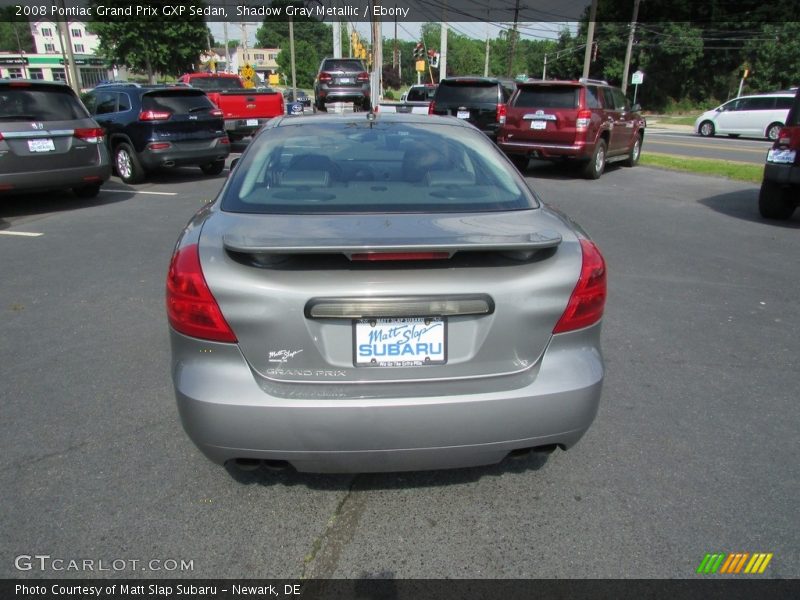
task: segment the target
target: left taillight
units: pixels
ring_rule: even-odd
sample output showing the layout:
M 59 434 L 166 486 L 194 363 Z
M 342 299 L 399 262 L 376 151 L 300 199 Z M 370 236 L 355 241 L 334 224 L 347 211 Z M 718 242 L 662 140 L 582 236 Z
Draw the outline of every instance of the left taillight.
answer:
M 567 307 L 553 330 L 554 334 L 564 333 L 587 327 L 596 323 L 602 318 L 607 294 L 607 282 L 605 260 L 597 247 L 590 239 L 579 239 L 582 252 L 582 266 L 579 279 L 570 297 Z
M 191 337 L 220 342 L 236 343 L 237 339 L 224 317 L 204 278 L 200 263 L 198 244 L 192 244 L 176 250 L 170 264 L 167 278 L 166 293 L 167 314 L 170 325 L 178 332 Z
M 74 130 L 74 137 L 89 143 L 102 143 L 104 140 L 104 130 L 101 128 L 78 128 Z
M 496 111 L 496 122 L 502 125 L 506 123 L 507 112 L 507 108 L 506 104 L 497 104 Z

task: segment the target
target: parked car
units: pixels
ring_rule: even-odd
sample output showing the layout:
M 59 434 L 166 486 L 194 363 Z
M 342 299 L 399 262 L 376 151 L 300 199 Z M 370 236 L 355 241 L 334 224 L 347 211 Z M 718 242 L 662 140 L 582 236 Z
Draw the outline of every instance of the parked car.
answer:
M 544 159 L 571 159 L 584 162 L 583 173 L 587 178 L 596 179 L 601 176 L 607 163 L 620 161 L 629 166 L 635 166 L 639 160 L 644 139 L 645 121 L 641 114 L 639 105 L 631 106 L 621 90 L 601 80 L 582 79 L 577 81 L 529 81 L 521 83 L 509 103 L 505 122 L 501 127 L 498 145 L 521 170 L 526 168 L 531 158 Z
M 297 89 L 297 102 L 301 103 L 305 107 L 311 107 L 311 99 L 304 90 Z M 295 102 L 292 90 L 291 88 L 283 90 L 284 99 L 287 105 Z
M 726 134 L 732 137 L 742 135 L 756 137 L 764 137 L 773 141 L 777 139 L 780 130 L 786 122 L 786 118 L 793 101 L 795 93 L 791 91 L 738 97 L 700 115 L 695 122 L 695 132 L 701 136 L 708 137 L 718 134 Z
M 429 107 L 429 115 L 450 115 L 469 122 L 485 133 L 492 141 L 496 141 L 498 131 L 506 117 L 506 104 L 515 90 L 515 82 L 510 80 L 469 76 L 467 77 L 452 77 L 443 79 L 437 88 Z
M 105 85 L 94 89 L 86 95 L 85 102 L 99 124 L 105 128 L 116 174 L 127 184 L 140 183 L 151 170 L 197 164 L 206 175 L 220 174 L 224 167 L 226 158 L 230 152 L 230 140 L 225 132 L 222 111 L 213 104 L 202 90 L 185 87 L 123 85 Z
M 371 110 L 371 99 L 370 76 L 364 64 L 360 59 L 350 58 L 325 58 L 321 63 L 314 81 L 314 106 L 317 110 L 325 111 L 327 103 L 338 102 L 353 102 L 355 110 Z
M 70 188 L 78 197 L 89 198 L 98 195 L 101 186 L 110 176 L 111 169 L 109 155 L 104 143 L 104 132 L 90 115 L 71 88 L 60 83 L 22 80 L 0 80 L 0 172 L 0 193 L 65 188 Z
M 800 203 L 800 88 L 795 95 L 784 125 L 779 132 L 771 149 L 768 151 L 762 184 L 759 196 L 759 211 L 764 218 L 788 220 Z
M 431 101 L 432 101 L 438 86 L 434 84 L 412 85 L 407 92 L 402 95 L 399 103 L 391 101 L 382 102 L 379 110 L 383 113 L 403 113 L 428 114 Z
M 510 453 L 571 448 L 590 426 L 597 411 L 604 371 L 600 348 L 600 332 L 606 292 L 604 259 L 595 244 L 566 217 L 546 207 L 492 142 L 472 126 L 454 119 L 415 115 L 355 114 L 298 119 L 286 117 L 273 120 L 251 141 L 216 200 L 197 213 L 179 237 L 168 272 L 166 303 L 170 326 L 173 382 L 183 427 L 200 450 L 217 463 L 232 461 L 246 467 L 292 465 L 298 470 L 344 472 L 415 470 L 497 463 Z
M 222 111 L 225 120 L 224 125 L 230 140 L 236 142 L 247 136 L 253 135 L 259 128 L 271 118 L 285 114 L 285 107 L 282 94 L 267 86 L 261 89 L 247 88 L 242 78 L 238 75 L 230 73 L 203 72 L 201 73 L 188 73 L 181 76 L 178 82 L 203 90 L 214 104 Z

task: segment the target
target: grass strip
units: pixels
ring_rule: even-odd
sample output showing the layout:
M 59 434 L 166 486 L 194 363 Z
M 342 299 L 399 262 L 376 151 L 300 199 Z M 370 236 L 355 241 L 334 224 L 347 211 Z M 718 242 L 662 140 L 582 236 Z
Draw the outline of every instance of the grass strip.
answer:
M 753 183 L 761 183 L 763 176 L 764 166 L 750 163 L 715 159 L 696 158 L 667 154 L 648 152 L 643 152 L 640 159 L 640 164 L 652 167 L 695 174 L 721 177 Z

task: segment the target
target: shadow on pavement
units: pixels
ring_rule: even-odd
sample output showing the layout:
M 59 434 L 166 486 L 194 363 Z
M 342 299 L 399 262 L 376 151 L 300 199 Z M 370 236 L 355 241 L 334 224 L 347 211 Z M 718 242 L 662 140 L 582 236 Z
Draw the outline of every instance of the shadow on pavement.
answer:
M 765 219 L 758 212 L 758 188 L 752 188 L 713 196 L 699 200 L 699 203 L 717 212 L 739 219 L 780 227 L 796 229 L 800 227 L 800 210 L 796 210 L 791 219 L 785 221 Z
M 135 189 L 125 190 L 119 190 L 114 186 L 115 191 L 111 192 L 106 191 L 108 182 L 101 189 L 98 197 L 87 199 L 81 199 L 68 190 L 55 190 L 40 192 L 32 192 L 9 195 L 0 195 L 0 229 L 7 229 L 12 225 L 3 219 L 9 217 L 18 217 L 60 212 L 116 203 L 131 199 L 135 194 Z

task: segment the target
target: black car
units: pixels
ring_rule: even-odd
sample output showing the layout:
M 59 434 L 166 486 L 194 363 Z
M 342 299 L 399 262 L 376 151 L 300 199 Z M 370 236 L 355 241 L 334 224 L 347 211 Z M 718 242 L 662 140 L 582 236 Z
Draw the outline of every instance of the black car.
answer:
M 429 114 L 454 116 L 466 120 L 478 128 L 494 141 L 496 141 L 499 128 L 506 120 L 506 104 L 515 90 L 515 82 L 511 80 L 481 77 L 466 76 L 445 78 L 440 82 L 429 108 Z
M 100 85 L 85 96 L 84 101 L 97 122 L 105 129 L 114 167 L 117 175 L 126 183 L 136 183 L 142 181 L 148 171 L 178 166 L 198 165 L 206 175 L 219 174 L 225 167 L 225 158 L 230 154 L 230 141 L 225 132 L 222 112 L 213 104 L 202 90 L 179 87 L 139 86 L 134 84 Z
M 297 89 L 297 101 L 305 107 L 311 107 L 311 100 L 305 91 Z M 287 89 L 283 91 L 284 99 L 287 105 L 295 102 L 293 94 L 292 89 Z
M 800 88 L 795 93 L 792 106 L 787 116 L 785 125 L 779 130 L 777 137 L 767 155 L 762 184 L 759 195 L 759 211 L 762 216 L 769 219 L 789 220 L 800 203 Z
M 352 102 L 355 109 L 369 110 L 371 106 L 370 76 L 364 64 L 360 59 L 350 58 L 325 58 L 320 65 L 319 70 L 314 82 L 314 105 L 317 110 L 326 110 L 326 103 L 341 102 Z

